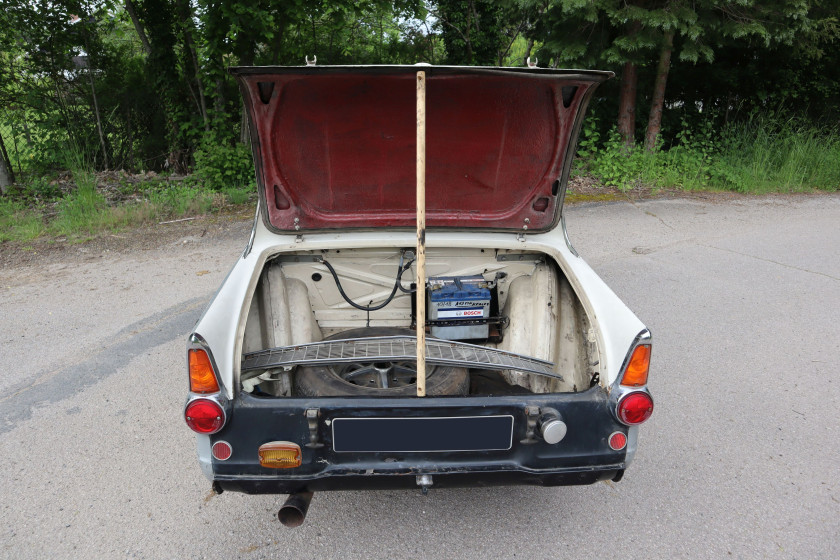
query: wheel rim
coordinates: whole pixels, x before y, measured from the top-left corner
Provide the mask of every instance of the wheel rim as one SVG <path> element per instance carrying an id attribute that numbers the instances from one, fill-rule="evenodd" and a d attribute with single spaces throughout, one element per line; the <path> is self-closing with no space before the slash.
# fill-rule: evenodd
<path id="1" fill-rule="evenodd" d="M 345 364 L 333 367 L 333 373 L 346 382 L 363 387 L 386 389 L 403 387 L 416 384 L 417 375 L 415 362 L 376 362 L 374 363 L 359 363 Z M 436 366 L 426 366 L 427 379 L 434 371 Z"/>

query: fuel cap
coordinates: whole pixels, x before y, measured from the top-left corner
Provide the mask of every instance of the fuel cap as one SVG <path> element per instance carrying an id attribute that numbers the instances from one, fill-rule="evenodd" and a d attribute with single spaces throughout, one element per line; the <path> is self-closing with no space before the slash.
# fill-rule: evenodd
<path id="1" fill-rule="evenodd" d="M 555 418 L 542 423 L 540 430 L 542 436 L 545 441 L 550 444 L 555 444 L 560 442 L 565 436 L 567 432 L 567 427 L 565 423 L 558 418 Z"/>
<path id="2" fill-rule="evenodd" d="M 562 420 L 558 411 L 552 408 L 542 408 L 539 420 L 539 427 L 540 433 L 546 443 L 553 444 L 559 443 L 565 436 L 567 432 L 567 425 Z"/>

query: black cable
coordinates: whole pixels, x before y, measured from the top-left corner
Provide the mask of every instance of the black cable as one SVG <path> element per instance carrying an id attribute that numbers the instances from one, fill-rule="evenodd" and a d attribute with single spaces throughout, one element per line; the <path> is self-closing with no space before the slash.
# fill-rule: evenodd
<path id="1" fill-rule="evenodd" d="M 401 283 L 401 276 L 412 264 L 413 260 L 403 266 L 403 256 L 401 253 L 396 280 L 392 291 L 386 300 L 382 303 L 376 306 L 363 306 L 356 303 L 347 296 L 342 287 L 336 271 L 329 262 L 321 257 L 320 262 L 325 265 L 332 275 L 335 281 L 338 290 L 340 294 L 347 303 L 359 310 L 369 312 L 378 310 L 383 308 L 393 300 L 398 288 L 402 288 Z"/>
<path id="2" fill-rule="evenodd" d="M 400 290 L 404 293 L 409 294 L 416 292 L 416 287 L 407 289 L 403 287 L 401 278 L 403 273 L 410 268 L 414 261 L 414 258 L 406 264 L 406 265 L 402 267 L 398 275 L 397 280 L 398 286 Z"/>

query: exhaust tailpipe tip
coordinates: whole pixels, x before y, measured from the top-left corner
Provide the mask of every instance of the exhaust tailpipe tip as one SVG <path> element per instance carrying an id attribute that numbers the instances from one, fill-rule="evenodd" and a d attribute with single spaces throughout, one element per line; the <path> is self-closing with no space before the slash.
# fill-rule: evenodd
<path id="1" fill-rule="evenodd" d="M 300 492 L 291 494 L 289 496 L 278 512 L 278 519 L 285 527 L 294 528 L 301 526 L 305 520 L 313 494 L 313 492 Z"/>

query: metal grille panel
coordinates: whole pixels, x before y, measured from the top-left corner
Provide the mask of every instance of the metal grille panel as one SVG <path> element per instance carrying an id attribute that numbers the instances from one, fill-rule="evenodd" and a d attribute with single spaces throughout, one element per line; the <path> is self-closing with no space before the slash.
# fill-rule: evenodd
<path id="1" fill-rule="evenodd" d="M 416 360 L 416 336 L 389 336 L 335 340 L 277 348 L 244 354 L 241 371 L 276 368 L 288 366 L 383 361 L 407 361 Z M 516 370 L 561 379 L 561 375 L 554 372 L 552 362 L 509 352 L 458 342 L 435 339 L 426 339 L 426 362 L 430 364 L 496 370 Z"/>

